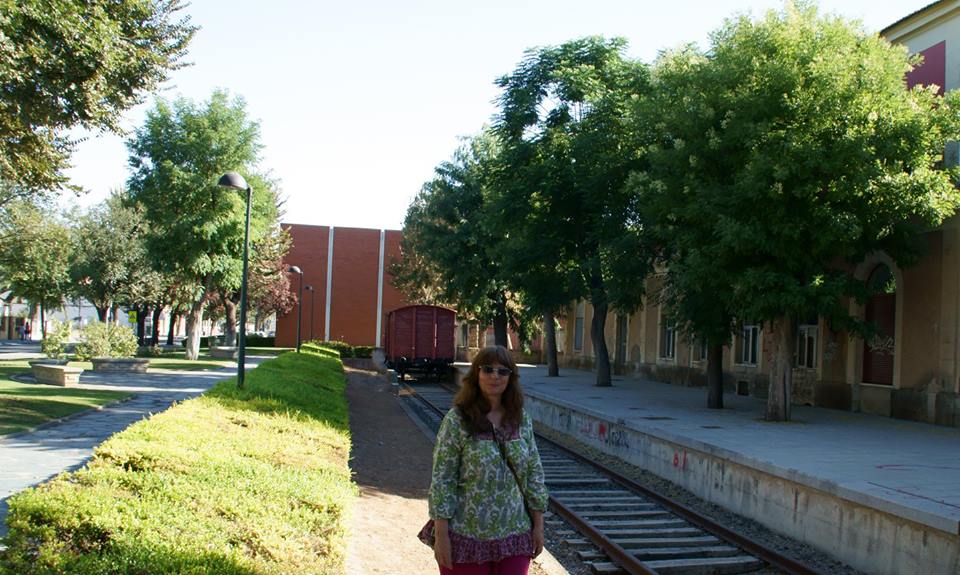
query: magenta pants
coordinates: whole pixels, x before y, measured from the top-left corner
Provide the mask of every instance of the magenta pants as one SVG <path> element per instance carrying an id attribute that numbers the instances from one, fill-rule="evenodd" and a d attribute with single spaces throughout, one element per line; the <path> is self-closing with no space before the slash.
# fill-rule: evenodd
<path id="1" fill-rule="evenodd" d="M 497 562 L 473 563 L 455 563 L 451 570 L 440 565 L 440 575 L 527 575 L 531 558 L 528 556 L 513 556 L 501 560 Z"/>

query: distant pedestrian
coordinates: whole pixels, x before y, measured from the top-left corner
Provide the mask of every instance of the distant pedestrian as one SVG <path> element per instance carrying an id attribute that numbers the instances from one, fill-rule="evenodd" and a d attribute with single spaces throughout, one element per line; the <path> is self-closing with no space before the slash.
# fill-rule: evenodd
<path id="1" fill-rule="evenodd" d="M 436 439 L 429 502 L 430 521 L 420 533 L 421 540 L 432 545 L 441 575 L 474 575 L 495 573 L 499 575 L 527 575 L 531 558 L 542 552 L 544 541 L 543 513 L 548 502 L 541 462 L 534 437 L 531 417 L 524 411 L 516 364 L 503 346 L 483 348 L 475 358 L 450 411 L 445 416 Z"/>
<path id="2" fill-rule="evenodd" d="M 24 327 L 24 332 L 25 338 L 27 341 L 31 341 L 31 337 L 32 331 L 31 325 L 29 322 L 25 322 Z"/>

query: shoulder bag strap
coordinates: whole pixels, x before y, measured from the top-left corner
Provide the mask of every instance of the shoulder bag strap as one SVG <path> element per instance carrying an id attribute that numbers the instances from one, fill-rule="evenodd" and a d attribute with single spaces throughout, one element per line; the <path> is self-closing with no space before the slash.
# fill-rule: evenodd
<path id="1" fill-rule="evenodd" d="M 533 517 L 526 499 L 524 489 L 517 472 L 512 463 L 507 456 L 505 444 L 502 438 L 494 431 L 494 437 L 499 447 L 500 453 L 503 459 L 506 463 L 512 474 L 520 491 L 524 506 L 525 511 L 532 521 Z"/>

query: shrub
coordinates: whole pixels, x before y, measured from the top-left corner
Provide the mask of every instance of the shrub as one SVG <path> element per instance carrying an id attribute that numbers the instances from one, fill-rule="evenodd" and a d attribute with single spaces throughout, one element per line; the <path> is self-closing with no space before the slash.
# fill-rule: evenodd
<path id="1" fill-rule="evenodd" d="M 301 347 L 302 351 L 313 353 L 324 356 L 340 359 L 340 354 L 338 350 L 329 348 L 323 346 L 322 342 L 316 341 L 302 343 Z"/>
<path id="2" fill-rule="evenodd" d="M 260 336 L 247 334 L 245 340 L 247 347 L 275 347 L 275 336 Z M 200 348 L 208 348 L 212 345 L 217 346 L 223 345 L 222 336 L 204 336 L 200 338 Z M 186 346 L 186 339 L 181 341 L 181 346 Z"/>
<path id="3" fill-rule="evenodd" d="M 354 350 L 353 346 L 346 342 L 333 340 L 334 341 L 326 341 L 318 342 L 320 346 L 330 349 L 337 350 L 340 354 L 341 358 L 349 358 L 354 357 Z"/>
<path id="4" fill-rule="evenodd" d="M 64 355 L 65 345 L 71 334 L 71 322 L 60 322 L 56 320 L 52 320 L 49 328 L 41 343 L 42 352 L 48 357 L 54 359 L 59 359 Z"/>
<path id="5" fill-rule="evenodd" d="M 273 336 L 248 335 L 245 338 L 246 347 L 275 347 L 275 337 Z"/>
<path id="6" fill-rule="evenodd" d="M 87 325 L 81 333 L 81 341 L 76 350 L 76 354 L 79 359 L 86 360 L 96 357 L 119 358 L 133 357 L 137 354 L 138 344 L 136 337 L 130 328 L 110 323 L 94 322 Z"/>
<path id="7" fill-rule="evenodd" d="M 372 346 L 354 346 L 353 351 L 353 356 L 359 358 L 372 358 L 372 355 L 374 347 Z"/>
<path id="8" fill-rule="evenodd" d="M 159 357 L 163 355 L 163 349 L 158 345 L 145 345 L 143 346 L 139 346 L 137 350 L 137 357 Z"/>

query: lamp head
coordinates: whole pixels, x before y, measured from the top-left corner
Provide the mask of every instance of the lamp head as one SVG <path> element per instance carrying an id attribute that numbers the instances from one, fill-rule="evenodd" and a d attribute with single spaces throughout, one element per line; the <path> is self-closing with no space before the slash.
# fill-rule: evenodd
<path id="1" fill-rule="evenodd" d="M 304 288 L 306 291 L 311 291 L 311 293 L 314 289 L 312 285 L 308 285 L 304 286 Z"/>
<path id="2" fill-rule="evenodd" d="M 302 274 L 303 273 L 301 269 L 297 266 L 293 265 L 290 265 L 287 271 L 290 273 Z"/>
<path id="3" fill-rule="evenodd" d="M 243 177 L 238 172 L 229 172 L 220 177 L 218 182 L 218 186 L 231 188 L 244 191 L 248 190 L 249 186 Z"/>

